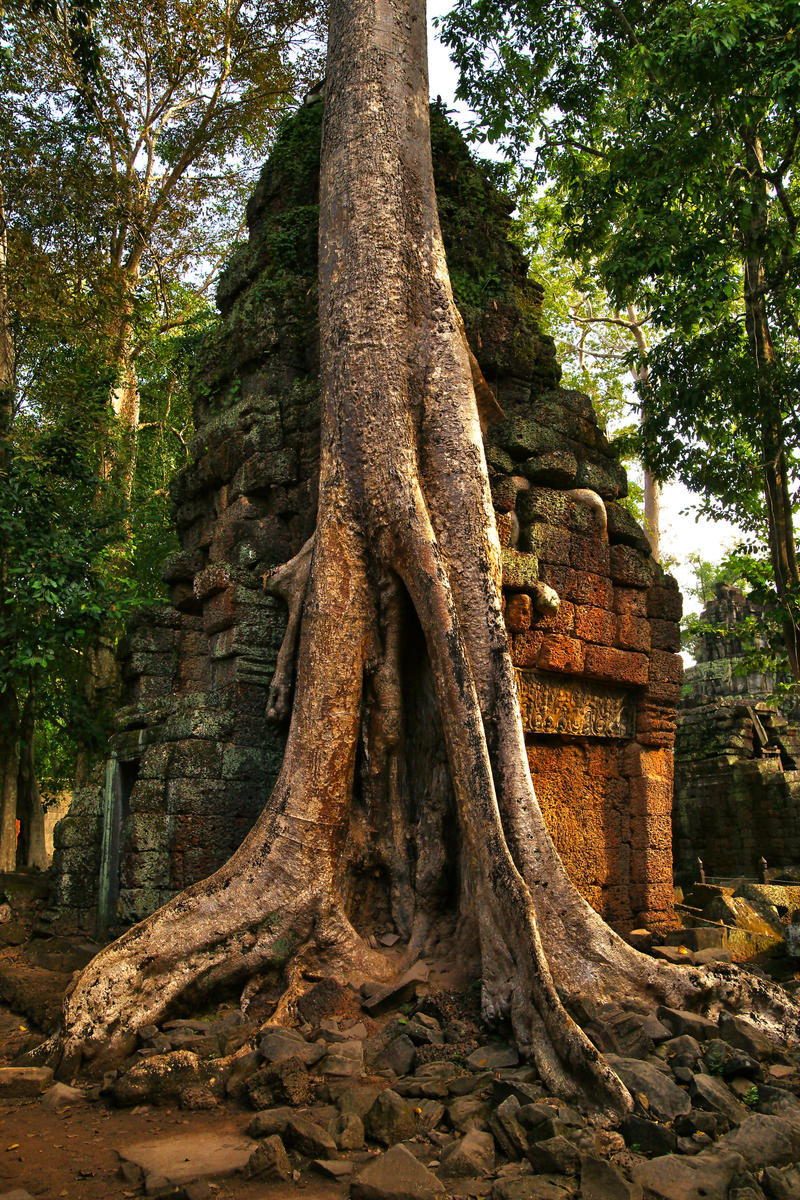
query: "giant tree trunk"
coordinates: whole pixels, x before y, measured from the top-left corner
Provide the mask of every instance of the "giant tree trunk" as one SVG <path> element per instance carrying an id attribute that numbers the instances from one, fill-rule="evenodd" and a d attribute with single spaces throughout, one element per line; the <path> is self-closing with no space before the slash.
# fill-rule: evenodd
<path id="1" fill-rule="evenodd" d="M 331 15 L 321 186 L 320 305 L 323 411 L 319 513 L 299 641 L 297 681 L 284 764 L 271 801 L 240 849 L 213 877 L 188 889 L 96 957 L 67 999 L 61 1050 L 71 1061 L 110 1045 L 122 1051 L 136 1027 L 158 1018 L 178 994 L 287 964 L 290 996 L 305 966 L 343 978 L 386 975 L 387 964 L 361 941 L 348 920 L 342 893 L 342 867 L 365 694 L 381 709 L 385 762 L 402 734 L 402 682 L 397 671 L 397 612 L 410 600 L 424 634 L 455 800 L 463 860 L 477 911 L 486 1017 L 509 1016 L 518 1042 L 551 1089 L 617 1115 L 631 1104 L 624 1088 L 564 1009 L 561 998 L 660 997 L 681 1005 L 704 998 L 711 982 L 696 972 L 679 971 L 638 954 L 613 933 L 572 887 L 549 836 L 530 781 L 515 683 L 500 606 L 500 556 L 466 343 L 451 294 L 436 212 L 429 144 L 424 0 L 333 0 Z M 722 986 L 747 990 L 735 970 L 721 973 Z M 787 1027 L 796 1015 L 787 1004 L 775 1019 Z"/>

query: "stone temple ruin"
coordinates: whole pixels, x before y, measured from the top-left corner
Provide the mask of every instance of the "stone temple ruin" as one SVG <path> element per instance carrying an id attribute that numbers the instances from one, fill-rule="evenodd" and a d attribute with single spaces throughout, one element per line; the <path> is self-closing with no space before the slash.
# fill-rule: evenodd
<path id="1" fill-rule="evenodd" d="M 194 378 L 195 435 L 189 465 L 172 481 L 172 500 L 181 549 L 164 564 L 170 603 L 142 611 L 131 626 L 122 659 L 124 691 L 103 779 L 80 791 L 56 833 L 56 903 L 84 924 L 116 925 L 135 921 L 220 864 L 236 848 L 268 798 L 281 760 L 283 731 L 264 720 L 267 696 L 286 619 L 282 603 L 263 591 L 263 573 L 293 556 L 314 530 L 319 443 L 316 259 L 318 155 L 322 104 L 312 102 L 287 123 L 248 206 L 249 241 L 235 253 L 219 285 L 220 321 L 201 351 Z M 506 617 L 535 785 L 556 844 L 582 893 L 620 930 L 673 924 L 671 839 L 672 753 L 682 669 L 678 651 L 681 601 L 676 585 L 652 559 L 645 536 L 623 506 L 627 480 L 584 395 L 560 388 L 553 346 L 536 324 L 542 289 L 527 278 L 525 261 L 513 241 L 508 203 L 471 159 L 460 136 L 434 108 L 433 134 L 440 213 L 454 288 L 472 349 L 506 416 L 488 432 L 486 449 L 504 554 Z"/>
<path id="2" fill-rule="evenodd" d="M 775 676 L 745 669 L 746 648 L 733 631 L 759 610 L 739 589 L 721 583 L 700 617 L 711 630 L 700 637 L 696 648 L 697 664 L 687 671 L 676 749 L 676 794 L 673 820 L 676 873 L 685 880 L 694 878 L 698 856 L 713 877 L 757 876 L 762 857 L 773 871 L 800 863 L 800 715 L 796 710 L 781 711 L 770 698 L 776 688 Z"/>

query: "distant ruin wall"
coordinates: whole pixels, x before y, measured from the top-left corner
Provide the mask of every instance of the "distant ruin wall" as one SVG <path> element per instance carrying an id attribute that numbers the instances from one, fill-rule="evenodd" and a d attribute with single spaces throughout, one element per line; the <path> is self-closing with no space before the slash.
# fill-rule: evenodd
<path id="1" fill-rule="evenodd" d="M 189 463 L 170 487 L 181 548 L 164 566 L 171 604 L 138 613 L 122 653 L 127 702 L 119 712 L 104 782 L 80 792 L 56 836 L 57 903 L 89 921 L 98 905 L 105 923 L 134 921 L 219 865 L 236 848 L 266 802 L 279 769 L 284 735 L 264 721 L 266 698 L 286 620 L 281 604 L 262 590 L 262 573 L 293 555 L 314 530 L 319 443 L 316 277 L 317 172 L 321 104 L 307 106 L 287 125 L 248 205 L 249 241 L 233 257 L 219 286 L 220 321 L 198 364 L 194 386 L 196 430 Z M 559 388 L 553 345 L 536 324 L 542 290 L 527 278 L 526 264 L 510 236 L 509 205 L 472 161 L 459 134 L 434 110 L 433 128 L 437 189 L 449 267 L 471 345 L 506 415 L 487 435 L 487 456 L 504 555 L 504 592 L 510 647 L 518 675 L 533 778 L 553 836 L 571 874 L 589 901 L 620 929 L 673 922 L 670 821 L 675 714 L 682 669 L 677 652 L 681 600 L 675 584 L 652 560 L 643 532 L 621 504 L 627 482 L 585 396 Z M 555 590 L 561 606 L 552 613 L 543 584 Z"/>
<path id="2" fill-rule="evenodd" d="M 734 631 L 760 610 L 736 588 L 718 584 L 716 594 L 703 611 L 702 620 L 709 630 L 696 644 L 697 664 L 688 670 L 676 746 L 676 787 L 674 821 L 674 847 L 676 870 L 682 879 L 694 879 L 698 856 L 709 874 L 716 877 L 756 876 L 760 858 L 765 857 L 771 869 L 800 864 L 800 724 L 797 710 L 782 712 L 770 698 L 775 690 L 775 676 L 746 670 L 746 649 Z"/>

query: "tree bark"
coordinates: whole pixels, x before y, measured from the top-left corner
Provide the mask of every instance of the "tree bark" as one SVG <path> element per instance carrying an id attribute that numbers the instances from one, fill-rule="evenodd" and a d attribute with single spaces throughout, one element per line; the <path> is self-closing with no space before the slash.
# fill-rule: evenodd
<path id="1" fill-rule="evenodd" d="M 9 682 L 0 694 L 0 871 L 12 872 L 16 867 L 16 823 L 19 756 L 19 712 L 16 691 Z"/>
<path id="2" fill-rule="evenodd" d="M 17 798 L 17 815 L 20 822 L 20 830 L 17 848 L 17 865 L 44 870 L 47 866 L 44 812 L 35 768 L 36 689 L 30 687 L 24 703 L 20 723 L 19 743 L 20 747 Z"/>
<path id="3" fill-rule="evenodd" d="M 0 871 L 13 871 L 16 863 L 16 826 L 19 712 L 15 688 L 10 680 L 0 680 Z M 2 182 L 0 176 L 0 487 L 5 485 L 11 463 L 11 431 L 14 413 L 15 381 L 15 350 L 12 329 L 7 270 L 7 233 Z M 7 558 L 5 539 L 0 530 L 0 610 L 4 604 L 6 592 Z M 11 648 L 0 643 L 0 654 Z"/>
<path id="4" fill-rule="evenodd" d="M 299 637 L 297 680 L 284 764 L 270 803 L 230 862 L 131 930 L 89 964 L 65 1004 L 65 1030 L 56 1048 L 71 1064 L 108 1046 L 122 1052 L 136 1028 L 159 1017 L 178 994 L 285 965 L 289 985 L 276 1019 L 284 1016 L 308 966 L 340 978 L 387 975 L 389 967 L 357 935 L 347 916 L 343 867 L 364 701 L 377 705 L 388 783 L 380 794 L 390 809 L 405 784 L 391 771 L 403 733 L 397 645 L 399 615 L 410 602 L 424 637 L 455 803 L 462 860 L 477 916 L 486 1017 L 511 1019 L 517 1041 L 551 1089 L 610 1116 L 628 1111 L 631 1097 L 564 1008 L 562 999 L 660 998 L 679 1006 L 705 999 L 710 977 L 669 967 L 637 953 L 610 930 L 571 885 L 547 831 L 532 786 L 500 598 L 500 554 L 468 353 L 450 289 L 435 204 L 428 124 L 424 0 L 334 0 L 331 7 L 320 209 L 320 310 L 323 413 L 318 521 Z M 798 1016 L 789 1004 L 758 996 L 730 969 L 717 982 L 746 992 L 753 1010 L 771 1007 L 774 1023 L 787 1029 Z M 427 915 L 406 878 L 400 878 L 398 907 L 411 905 L 412 946 Z"/>
<path id="5" fill-rule="evenodd" d="M 773 395 L 772 369 L 775 357 L 767 308 L 763 246 L 767 231 L 769 206 L 762 149 L 759 137 L 747 130 L 745 138 L 751 182 L 752 213 L 746 234 L 744 293 L 746 331 L 756 367 L 758 410 L 761 422 L 761 445 L 768 538 L 777 594 L 784 607 L 782 622 L 784 643 L 791 672 L 795 680 L 800 680 L 800 632 L 793 614 L 800 599 L 800 573 L 797 560 L 784 429 L 779 399 Z"/>
<path id="6" fill-rule="evenodd" d="M 660 562 L 660 483 L 646 466 L 643 473 L 644 511 L 644 529 L 654 561 Z M 646 360 L 648 349 L 647 340 L 635 305 L 629 304 L 627 309 L 630 329 L 635 341 L 640 359 L 639 365 L 632 369 L 633 379 L 638 391 L 642 408 L 641 413 L 640 425 L 644 425 L 647 418 L 647 405 L 650 382 L 650 375 Z"/>

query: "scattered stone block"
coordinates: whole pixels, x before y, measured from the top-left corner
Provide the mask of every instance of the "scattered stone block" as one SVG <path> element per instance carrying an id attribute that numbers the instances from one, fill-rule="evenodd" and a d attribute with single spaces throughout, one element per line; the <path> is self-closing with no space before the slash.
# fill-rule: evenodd
<path id="1" fill-rule="evenodd" d="M 445 1178 L 468 1178 L 485 1175 L 494 1169 L 495 1161 L 495 1145 L 491 1134 L 472 1129 L 445 1151 L 442 1157 L 439 1173 Z"/>
<path id="2" fill-rule="evenodd" d="M 641 1185 L 630 1183 L 611 1162 L 592 1156 L 586 1156 L 581 1159 L 581 1172 L 580 1179 L 582 1200 L 641 1200 L 642 1195 Z"/>
<path id="3" fill-rule="evenodd" d="M 363 1057 L 363 1043 L 359 1040 L 335 1042 L 318 1064 L 317 1071 L 324 1076 L 348 1077 L 358 1076 L 363 1073 L 364 1062 Z"/>
<path id="4" fill-rule="evenodd" d="M 670 1154 L 677 1150 L 677 1136 L 668 1126 L 633 1115 L 628 1115 L 622 1125 L 622 1132 L 626 1145 L 637 1152 L 655 1156 Z"/>
<path id="5" fill-rule="evenodd" d="M 337 1145 L 342 1151 L 363 1149 L 364 1145 L 365 1134 L 363 1122 L 359 1116 L 352 1112 L 342 1112 L 335 1120 L 333 1127 L 333 1134 Z"/>
<path id="6" fill-rule="evenodd" d="M 15 1066 L 0 1068 L 0 1098 L 19 1098 L 40 1096 L 52 1087 L 54 1078 L 53 1070 L 49 1067 Z"/>
<path id="7" fill-rule="evenodd" d="M 266 1028 L 259 1042 L 259 1048 L 265 1060 L 269 1063 L 275 1063 L 293 1057 L 297 1058 L 307 1066 L 314 1065 L 325 1053 L 327 1047 L 309 1044 L 296 1030 L 279 1027 Z"/>
<path id="8" fill-rule="evenodd" d="M 250 1138 L 239 1135 L 196 1131 L 189 1134 L 155 1138 L 121 1147 L 117 1152 L 122 1163 L 131 1163 L 140 1168 L 145 1175 L 161 1176 L 170 1184 L 181 1184 L 199 1177 L 228 1175 L 245 1168 L 256 1145 Z"/>
<path id="9" fill-rule="evenodd" d="M 42 1103 L 59 1111 L 76 1104 L 86 1103 L 87 1097 L 82 1089 L 61 1083 L 56 1083 L 42 1094 Z"/>
<path id="10" fill-rule="evenodd" d="M 528 1147 L 527 1156 L 533 1167 L 535 1172 L 546 1173 L 576 1174 L 580 1167 L 580 1153 L 577 1146 L 565 1137 L 560 1135 L 535 1142 Z"/>
<path id="11" fill-rule="evenodd" d="M 458 1098 L 448 1105 L 447 1112 L 450 1123 L 454 1129 L 463 1133 L 472 1128 L 484 1128 L 491 1113 L 491 1105 L 483 1098 L 471 1095 Z"/>
<path id="12" fill-rule="evenodd" d="M 396 981 L 371 993 L 362 1002 L 362 1007 L 371 1015 L 377 1015 L 415 998 L 418 986 L 427 982 L 430 968 L 424 963 L 420 961 L 413 966 Z"/>
<path id="13" fill-rule="evenodd" d="M 391 1146 L 413 1136 L 416 1132 L 416 1119 L 412 1105 L 391 1089 L 387 1089 L 379 1094 L 364 1117 L 364 1128 L 367 1136 L 387 1146 Z"/>
<path id="14" fill-rule="evenodd" d="M 695 1038 L 698 1042 L 705 1041 L 718 1037 L 720 1032 L 717 1022 L 697 1014 L 681 1010 L 672 1009 L 665 1006 L 658 1006 L 656 1013 L 657 1018 L 665 1025 L 672 1030 L 674 1036 L 687 1034 Z"/>
<path id="15" fill-rule="evenodd" d="M 649 1063 L 634 1059 L 624 1059 L 609 1054 L 608 1059 L 609 1064 L 628 1089 L 634 1096 L 641 1093 L 646 1099 L 648 1111 L 663 1121 L 671 1121 L 681 1114 L 689 1112 L 691 1105 L 689 1096 L 661 1071 Z"/>
<path id="16" fill-rule="evenodd" d="M 295 1107 L 310 1103 L 314 1097 L 314 1085 L 300 1059 L 292 1057 L 270 1065 L 256 1072 L 248 1078 L 245 1087 L 251 1103 L 255 1109 L 260 1110 L 284 1103 Z"/>
<path id="17" fill-rule="evenodd" d="M 331 1134 L 316 1123 L 299 1116 L 293 1116 L 286 1125 L 285 1136 L 292 1146 L 302 1154 L 309 1157 L 324 1159 L 334 1159 L 337 1155 L 337 1146 Z"/>
<path id="18" fill-rule="evenodd" d="M 246 1169 L 248 1176 L 269 1179 L 288 1180 L 291 1176 L 291 1166 L 283 1142 L 279 1135 L 275 1134 L 262 1140 L 249 1157 Z"/>
<path id="19" fill-rule="evenodd" d="M 701 1073 L 694 1075 L 689 1086 L 691 1095 L 695 1105 L 718 1113 L 732 1124 L 739 1125 L 747 1115 L 747 1111 L 723 1081 L 715 1077 Z"/>
<path id="20" fill-rule="evenodd" d="M 722 1138 L 718 1144 L 719 1148 L 732 1151 L 741 1155 L 751 1170 L 769 1165 L 780 1167 L 795 1161 L 800 1155 L 800 1130 L 778 1116 L 759 1114 L 752 1114 L 744 1119 L 736 1129 Z"/>
<path id="21" fill-rule="evenodd" d="M 363 1168 L 353 1180 L 350 1186 L 350 1200 L 435 1200 L 446 1195 L 445 1187 L 439 1179 L 416 1159 L 405 1146 L 396 1145 Z"/>
<path id="22" fill-rule="evenodd" d="M 694 1157 L 662 1156 L 634 1166 L 632 1170 L 633 1181 L 642 1187 L 647 1200 L 728 1200 L 729 1185 L 734 1177 L 744 1166 L 744 1160 L 737 1154 L 705 1151 Z"/>
<path id="23" fill-rule="evenodd" d="M 416 1047 L 410 1037 L 405 1034 L 401 1034 L 392 1040 L 386 1048 L 378 1057 L 376 1065 L 381 1068 L 389 1068 L 400 1076 L 411 1074 L 417 1056 Z"/>
<path id="24" fill-rule="evenodd" d="M 276 1134 L 282 1134 L 294 1114 L 293 1109 L 287 1106 L 277 1107 L 278 1108 L 267 1109 L 257 1113 L 251 1120 L 246 1129 L 247 1136 L 258 1140 Z"/>
<path id="25" fill-rule="evenodd" d="M 493 1071 L 508 1067 L 515 1067 L 519 1062 L 519 1055 L 515 1047 L 502 1043 L 491 1043 L 480 1047 L 470 1054 L 467 1060 L 468 1066 L 474 1070 L 489 1070 Z"/>
<path id="26" fill-rule="evenodd" d="M 528 1144 L 528 1139 L 519 1121 L 519 1114 L 522 1108 L 515 1096 L 509 1096 L 497 1108 L 490 1118 L 489 1127 L 501 1151 L 512 1160 L 519 1160 L 525 1155 Z"/>
<path id="27" fill-rule="evenodd" d="M 380 1093 L 384 1089 L 378 1084 L 364 1082 L 346 1087 L 337 1097 L 337 1105 L 341 1113 L 353 1113 L 363 1120 L 364 1116 L 371 1107 Z"/>
<path id="28" fill-rule="evenodd" d="M 310 1164 L 312 1168 L 325 1177 L 333 1179 L 338 1181 L 349 1178 L 353 1172 L 353 1163 L 345 1160 L 337 1159 L 315 1159 Z"/>
<path id="29" fill-rule="evenodd" d="M 491 1192 L 491 1200 L 572 1200 L 575 1194 L 574 1189 L 566 1185 L 563 1181 L 541 1175 L 533 1176 L 528 1175 L 520 1178 L 496 1181 Z"/>

